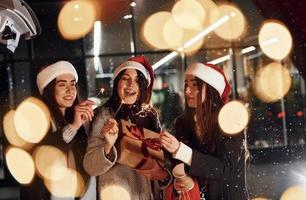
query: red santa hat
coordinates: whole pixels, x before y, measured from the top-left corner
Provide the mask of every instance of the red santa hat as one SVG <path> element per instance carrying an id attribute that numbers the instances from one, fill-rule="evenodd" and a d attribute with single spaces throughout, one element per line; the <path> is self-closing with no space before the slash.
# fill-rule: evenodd
<path id="1" fill-rule="evenodd" d="M 78 75 L 75 69 L 71 63 L 67 61 L 59 61 L 55 63 L 47 66 L 47 67 L 44 68 L 38 73 L 36 82 L 39 90 L 39 92 L 42 96 L 44 88 L 53 80 L 57 77 L 63 74 L 72 74 L 75 78 L 76 83 L 78 80 Z"/>
<path id="2" fill-rule="evenodd" d="M 192 75 L 202 80 L 206 83 L 208 84 L 218 91 L 223 102 L 227 102 L 231 89 L 231 87 L 222 69 L 218 67 L 211 64 L 193 63 L 187 67 L 186 72 L 185 70 L 185 75 Z"/>
<path id="3" fill-rule="evenodd" d="M 135 56 L 137 57 L 132 57 L 128 59 L 128 60 L 124 62 L 116 68 L 113 74 L 113 80 L 117 77 L 120 72 L 126 69 L 135 69 L 139 71 L 143 74 L 146 79 L 148 83 L 147 87 L 148 89 L 149 95 L 150 93 L 149 97 L 150 99 L 151 95 L 154 79 L 154 73 L 152 67 L 144 56 Z"/>

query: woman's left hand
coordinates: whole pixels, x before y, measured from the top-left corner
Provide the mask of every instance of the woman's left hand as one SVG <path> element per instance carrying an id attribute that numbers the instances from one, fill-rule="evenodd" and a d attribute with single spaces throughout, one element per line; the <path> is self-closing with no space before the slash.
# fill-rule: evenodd
<path id="1" fill-rule="evenodd" d="M 169 133 L 165 131 L 162 131 L 160 134 L 160 141 L 162 145 L 168 152 L 173 153 L 177 152 L 177 151 L 179 148 L 180 144 L 178 140 L 172 135 Z"/>

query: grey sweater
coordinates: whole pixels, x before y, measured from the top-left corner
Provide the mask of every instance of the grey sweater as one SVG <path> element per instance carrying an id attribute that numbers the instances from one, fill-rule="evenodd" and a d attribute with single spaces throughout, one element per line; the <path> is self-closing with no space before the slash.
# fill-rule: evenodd
<path id="1" fill-rule="evenodd" d="M 117 186 L 126 191 L 130 195 L 130 199 L 137 200 L 153 200 L 153 193 L 151 189 L 151 182 L 145 177 L 139 174 L 134 170 L 120 164 L 116 162 L 117 160 L 117 151 L 115 145 L 112 149 L 110 153 L 106 156 L 104 152 L 104 137 L 102 133 L 102 129 L 106 121 L 111 117 L 113 113 L 106 107 L 101 107 L 95 114 L 90 133 L 88 141 L 87 151 L 84 160 L 84 167 L 87 172 L 92 176 L 98 176 L 99 182 L 99 192 L 101 200 L 108 200 L 113 198 L 107 197 L 103 197 L 103 190 L 111 186 Z M 114 195 L 118 195 L 119 191 L 116 193 L 117 188 L 111 193 Z"/>

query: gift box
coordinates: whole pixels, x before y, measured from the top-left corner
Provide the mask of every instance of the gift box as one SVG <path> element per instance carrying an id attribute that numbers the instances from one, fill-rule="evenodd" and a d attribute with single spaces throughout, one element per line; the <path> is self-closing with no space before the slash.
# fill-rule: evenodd
<path id="1" fill-rule="evenodd" d="M 163 179 L 167 177 L 167 172 L 163 169 L 164 161 L 164 155 L 159 138 L 159 134 L 150 130 L 143 128 L 137 127 L 136 125 L 122 119 L 119 123 L 119 136 L 118 141 L 116 145 L 118 152 L 118 158 L 117 162 L 121 164 L 129 167 L 136 170 L 140 173 L 152 180 L 159 180 Z"/>

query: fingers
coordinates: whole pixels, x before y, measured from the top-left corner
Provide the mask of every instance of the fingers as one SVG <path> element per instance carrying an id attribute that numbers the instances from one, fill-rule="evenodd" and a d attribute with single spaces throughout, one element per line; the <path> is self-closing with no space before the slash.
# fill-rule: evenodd
<path id="1" fill-rule="evenodd" d="M 179 147 L 179 142 L 174 136 L 167 132 L 162 132 L 160 135 L 160 141 L 162 145 L 165 149 L 171 153 L 173 153 L 177 151 Z"/>
<path id="2" fill-rule="evenodd" d="M 82 119 L 84 122 L 91 121 L 92 121 L 93 115 L 94 115 L 91 104 L 89 103 L 92 101 L 88 100 L 87 99 L 88 103 L 89 104 L 87 104 L 83 102 L 81 102 L 83 103 L 76 106 L 75 107 L 75 114 L 80 115 Z"/>
<path id="3" fill-rule="evenodd" d="M 75 108 L 75 114 L 81 117 L 81 118 L 84 122 L 91 121 L 92 121 L 93 113 L 90 109 L 78 106 L 76 107 Z"/>
<path id="4" fill-rule="evenodd" d="M 111 118 L 107 120 L 104 125 L 102 130 L 104 134 L 117 134 L 119 131 L 118 125 L 115 119 Z"/>
<path id="5" fill-rule="evenodd" d="M 81 105 L 92 106 L 96 104 L 91 100 L 87 99 L 89 100 L 82 101 L 82 102 L 78 104 Z"/>

